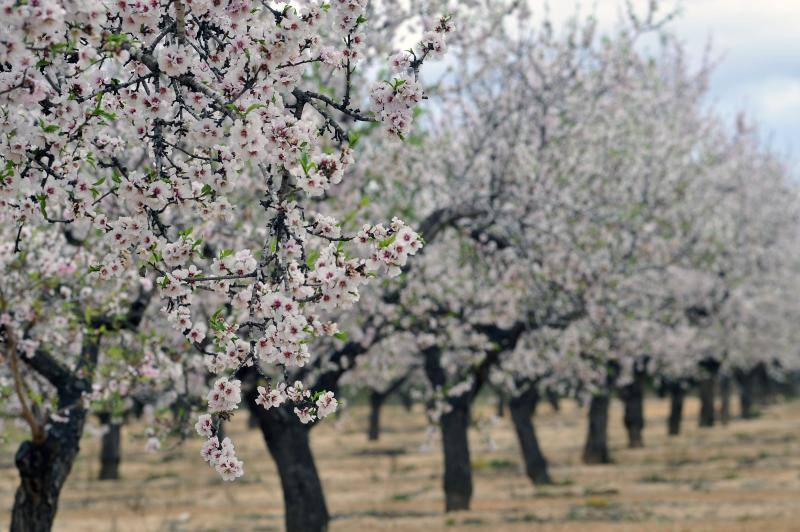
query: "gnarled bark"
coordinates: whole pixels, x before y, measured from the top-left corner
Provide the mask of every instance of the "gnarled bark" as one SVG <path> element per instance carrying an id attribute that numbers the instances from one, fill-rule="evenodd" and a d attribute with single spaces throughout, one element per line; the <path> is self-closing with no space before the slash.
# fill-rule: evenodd
<path id="1" fill-rule="evenodd" d="M 70 472 L 75 459 L 79 451 L 79 443 L 85 423 L 86 411 L 76 406 L 69 410 L 69 417 L 66 423 L 53 423 L 47 432 L 46 439 L 42 442 L 26 441 L 21 444 L 15 456 L 15 463 L 20 476 L 20 484 L 16 492 L 12 511 L 11 532 L 45 532 L 51 530 L 58 506 L 60 492 Z"/>
<path id="2" fill-rule="evenodd" d="M 552 481 L 548 473 L 547 462 L 540 448 L 533 423 L 532 418 L 535 413 L 539 398 L 538 393 L 534 386 L 530 386 L 525 392 L 509 400 L 509 408 L 524 460 L 528 477 L 536 485 L 550 484 Z"/>
<path id="3" fill-rule="evenodd" d="M 592 397 L 588 415 L 588 432 L 583 454 L 583 460 L 585 464 L 604 464 L 611 463 L 607 437 L 608 417 L 610 398 L 609 394 L 600 394 Z"/>

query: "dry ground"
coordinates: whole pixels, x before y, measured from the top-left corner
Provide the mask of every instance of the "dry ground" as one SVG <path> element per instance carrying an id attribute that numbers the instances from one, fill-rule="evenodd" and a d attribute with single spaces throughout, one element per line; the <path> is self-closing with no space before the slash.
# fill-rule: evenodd
<path id="1" fill-rule="evenodd" d="M 696 427 L 697 402 L 688 401 L 683 435 L 668 439 L 665 434 L 666 401 L 647 399 L 646 449 L 626 450 L 620 403 L 613 402 L 610 435 L 616 465 L 583 467 L 579 460 L 585 425 L 584 412 L 568 402 L 557 415 L 544 405 L 535 420 L 542 445 L 551 462 L 551 473 L 558 484 L 536 490 L 521 472 L 517 444 L 507 417 L 489 429 L 498 447 L 492 452 L 476 430 L 472 444 L 475 473 L 473 511 L 444 515 L 440 485 L 441 457 L 437 443 L 431 452 L 421 452 L 420 445 L 425 439 L 425 422 L 419 407 L 410 414 L 395 405 L 385 408 L 385 430 L 379 443 L 368 443 L 364 435 L 365 409 L 356 406 L 335 425 L 327 422 L 315 430 L 312 438 L 331 513 L 333 531 L 421 530 L 562 531 L 706 530 L 747 531 L 800 530 L 800 401 L 770 406 L 760 418 L 702 430 Z M 64 489 L 55 529 L 65 531 L 282 530 L 282 498 L 278 479 L 258 432 L 246 429 L 242 414 L 229 430 L 246 465 L 246 476 L 233 484 L 220 481 L 198 458 L 199 441 L 159 456 L 144 454 L 142 440 L 132 439 L 139 427 L 127 430 L 120 481 L 96 482 L 98 441 L 87 437 L 78 461 Z M 8 444 L 0 456 L 0 526 L 6 528 L 17 475 L 13 467 L 13 446 Z M 479 410 L 486 420 L 492 409 L 487 405 Z"/>

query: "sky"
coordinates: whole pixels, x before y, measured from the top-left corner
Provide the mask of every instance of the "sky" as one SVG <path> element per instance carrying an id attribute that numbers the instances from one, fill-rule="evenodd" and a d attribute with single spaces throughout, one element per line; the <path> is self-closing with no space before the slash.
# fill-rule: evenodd
<path id="1" fill-rule="evenodd" d="M 710 84 L 709 104 L 715 106 L 731 124 L 738 111 L 742 110 L 757 123 L 767 143 L 776 151 L 786 154 L 794 175 L 800 176 L 800 0 L 663 0 L 664 8 L 679 6 L 680 15 L 672 24 L 671 28 L 685 43 L 692 57 L 701 57 L 710 39 L 712 56 L 718 63 Z M 601 29 L 613 27 L 619 16 L 622 0 L 582 0 L 581 13 L 588 14 L 594 10 Z M 562 20 L 574 13 L 576 2 L 572 0 L 549 0 L 550 13 L 555 21 Z M 639 13 L 645 11 L 648 0 L 630 0 Z M 544 0 L 528 0 L 536 13 L 544 4 Z"/>

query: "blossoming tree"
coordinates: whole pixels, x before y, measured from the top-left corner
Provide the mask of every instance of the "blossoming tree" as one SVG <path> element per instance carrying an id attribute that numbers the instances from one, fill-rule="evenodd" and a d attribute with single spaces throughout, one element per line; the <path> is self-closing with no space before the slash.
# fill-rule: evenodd
<path id="1" fill-rule="evenodd" d="M 309 340 L 339 332 L 334 322 L 322 320 L 319 313 L 348 306 L 358 299 L 358 289 L 381 268 L 393 275 L 421 245 L 418 235 L 397 218 L 387 225 L 369 225 L 345 235 L 334 218 L 314 210 L 314 202 L 341 180 L 352 161 L 350 123 L 382 122 L 391 135 L 404 136 L 411 125 L 413 108 L 423 96 L 416 76 L 424 60 L 442 53 L 450 19 L 434 21 L 413 49 L 394 59 L 386 79 L 372 87 L 368 111 L 352 92 L 352 76 L 365 49 L 366 0 L 319 2 L 184 1 L 76 2 L 68 0 L 8 1 L 2 7 L 6 22 L 0 34 L 0 102 L 3 122 L 1 199 L 4 229 L 13 228 L 8 265 L 39 276 L 53 277 L 46 250 L 64 247 L 59 238 L 91 239 L 92 253 L 68 266 L 102 287 L 113 311 L 130 299 L 129 312 L 85 319 L 81 353 L 61 356 L 51 336 L 33 337 L 39 313 L 32 311 L 23 291 L 4 303 L 3 344 L 25 418 L 32 418 L 24 400 L 26 380 L 44 378 L 60 394 L 59 407 L 76 409 L 58 424 L 31 423 L 34 438 L 20 450 L 37 456 L 35 468 L 19 466 L 22 479 L 15 506 L 13 530 L 47 529 L 53 521 L 59 492 L 76 453 L 101 334 L 138 325 L 151 292 L 142 289 L 142 297 L 126 296 L 123 281 L 135 284 L 138 270 L 152 276 L 163 299 L 161 312 L 218 377 L 207 396 L 207 412 L 197 421 L 197 431 L 207 438 L 202 455 L 226 481 L 244 474 L 232 441 L 216 437 L 220 422 L 231 416 L 241 401 L 241 377 L 254 371 L 265 384 L 258 388 L 258 404 L 266 409 L 286 400 L 302 423 L 323 418 L 337 408 L 330 390 L 308 390 L 263 367 L 298 368 L 310 362 Z M 323 529 L 328 515 L 299 514 L 287 499 L 287 524 L 290 529 Z M 326 70 L 342 85 L 319 92 L 318 78 L 305 76 L 312 69 Z M 61 439 L 62 426 L 70 428 L 71 451 L 57 455 L 49 442 Z M 62 227 L 64 236 L 41 242 L 51 226 Z M 217 304 L 206 325 L 201 310 Z M 244 196 L 258 208 L 239 209 Z"/>

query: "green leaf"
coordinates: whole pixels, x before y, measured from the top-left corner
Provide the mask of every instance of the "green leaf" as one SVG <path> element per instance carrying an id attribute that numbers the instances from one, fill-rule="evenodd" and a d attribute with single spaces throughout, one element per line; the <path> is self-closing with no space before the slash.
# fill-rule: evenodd
<path id="1" fill-rule="evenodd" d="M 44 217 L 47 218 L 46 205 L 47 200 L 47 196 L 43 194 L 41 194 L 36 196 L 40 209 L 41 212 Z"/>
<path id="2" fill-rule="evenodd" d="M 315 263 L 319 257 L 320 255 L 320 251 L 315 249 L 312 249 L 307 255 L 306 259 L 306 263 L 309 268 L 313 268 Z"/>
<path id="3" fill-rule="evenodd" d="M 395 240 L 396 238 L 396 234 L 394 234 L 384 239 L 379 242 L 379 249 L 383 249 L 387 247 L 392 244 Z"/>
<path id="4" fill-rule="evenodd" d="M 265 104 L 255 103 L 247 107 L 244 113 L 245 116 L 255 109 L 267 107 Z"/>

